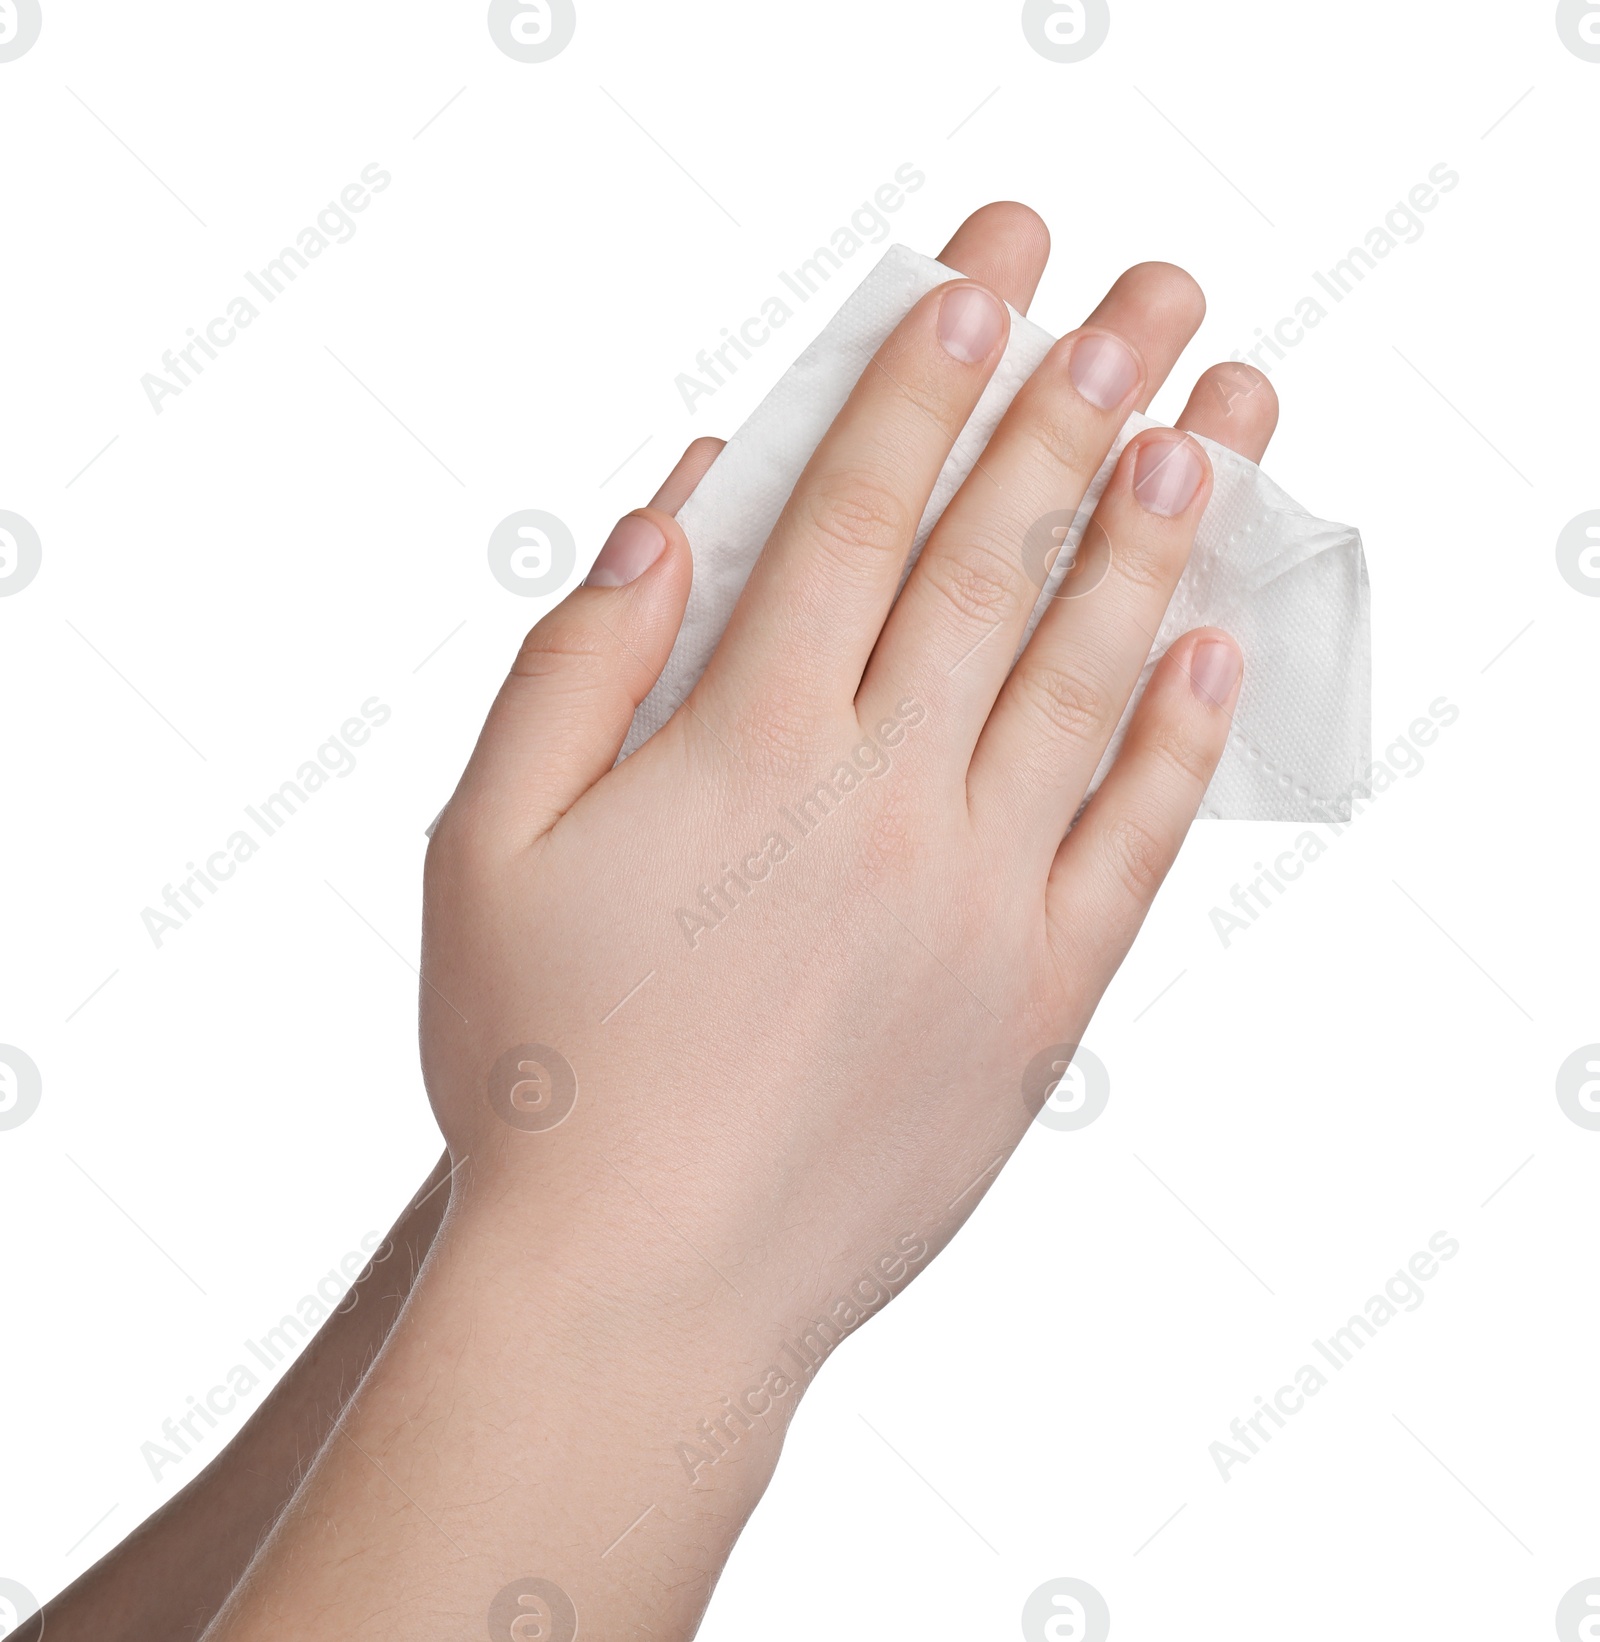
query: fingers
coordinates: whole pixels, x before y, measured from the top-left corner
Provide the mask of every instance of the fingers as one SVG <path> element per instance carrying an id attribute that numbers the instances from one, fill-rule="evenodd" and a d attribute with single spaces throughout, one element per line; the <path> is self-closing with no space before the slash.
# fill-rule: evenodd
<path id="1" fill-rule="evenodd" d="M 1205 316 L 1205 298 L 1199 285 L 1184 269 L 1166 262 L 1148 262 L 1132 266 L 1119 277 L 1086 322 L 1084 330 L 1107 330 L 1126 337 L 1145 334 L 1152 338 L 1152 347 L 1146 352 L 1147 376 L 1133 407 L 1145 412 L 1175 363 L 1179 354 L 1196 332 Z M 1161 343 L 1172 349 L 1169 355 L 1161 352 Z"/>
<path id="2" fill-rule="evenodd" d="M 445 840 L 465 826 L 504 849 L 518 849 L 539 838 L 615 763 L 635 711 L 664 666 L 680 626 L 693 571 L 688 543 L 673 515 L 721 448 L 715 439 L 694 443 L 657 494 L 656 504 L 623 517 L 606 541 L 585 582 L 529 632 L 493 705 L 463 777 L 434 835 Z"/>
<path id="3" fill-rule="evenodd" d="M 992 291 L 970 282 L 953 282 L 931 292 L 915 305 L 873 359 L 805 468 L 741 596 L 703 685 L 714 697 L 732 692 L 735 712 L 760 696 L 812 716 L 850 705 L 900 580 L 918 523 L 944 462 L 1000 359 L 1010 327 L 1006 308 Z"/>
<path id="4" fill-rule="evenodd" d="M 1049 258 L 1050 236 L 1043 219 L 1028 207 L 1014 202 L 996 202 L 984 206 L 967 218 L 937 258 L 942 264 L 991 289 L 1020 313 L 1026 313 Z"/>
<path id="5" fill-rule="evenodd" d="M 1241 361 L 1213 365 L 1198 380 L 1176 427 L 1210 439 L 1258 463 L 1265 453 L 1277 425 L 1279 410 L 1277 394 L 1264 374 Z"/>
<path id="6" fill-rule="evenodd" d="M 1082 540 L 1072 566 L 1007 682 L 980 738 L 968 775 L 968 803 L 978 824 L 996 829 L 1008 848 L 1039 848 L 1046 863 L 1065 832 L 1136 685 L 1189 552 L 1211 489 L 1211 466 L 1196 440 L 1173 430 L 1149 429 L 1127 445 Z"/>
<path id="7" fill-rule="evenodd" d="M 1204 299 L 1190 276 L 1169 264 L 1144 264 L 1122 275 L 1085 327 L 1057 343 L 1013 401 L 977 466 L 945 510 L 889 618 L 861 692 L 862 717 L 868 721 L 912 688 L 947 731 L 936 751 L 965 767 L 1006 676 L 1059 545 L 1059 532 L 1071 520 L 1127 417 L 1166 379 L 1204 314 Z"/>
<path id="8" fill-rule="evenodd" d="M 1232 639 L 1218 629 L 1203 629 L 1181 637 L 1157 664 L 1112 769 L 1057 852 L 1049 877 L 1047 909 L 1051 939 L 1058 957 L 1096 996 L 1123 959 L 1186 835 L 1225 748 L 1242 674 L 1242 659 Z"/>
<path id="9" fill-rule="evenodd" d="M 459 825 L 468 814 L 514 849 L 542 835 L 615 763 L 633 714 L 666 662 L 682 619 L 692 573 L 688 544 L 674 519 L 726 443 L 708 436 L 690 443 L 647 507 L 621 520 L 593 564 L 586 582 L 529 633 L 493 706 L 447 814 Z"/>
<path id="10" fill-rule="evenodd" d="M 1048 261 L 1051 237 L 1042 218 L 1028 207 L 1014 202 L 994 202 L 981 207 L 966 219 L 939 254 L 939 261 L 993 292 L 1020 312 L 1026 312 Z"/>

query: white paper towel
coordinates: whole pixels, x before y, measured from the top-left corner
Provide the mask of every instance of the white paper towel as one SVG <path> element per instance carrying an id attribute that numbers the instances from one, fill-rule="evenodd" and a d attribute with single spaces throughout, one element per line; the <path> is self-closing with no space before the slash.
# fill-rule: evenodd
<path id="1" fill-rule="evenodd" d="M 1245 653 L 1245 674 L 1231 739 L 1199 813 L 1210 818 L 1297 820 L 1348 820 L 1353 796 L 1363 792 L 1370 763 L 1370 595 L 1361 540 L 1355 528 L 1314 519 L 1283 493 L 1254 463 L 1206 439 L 1215 485 L 1194 549 L 1133 697 L 1137 702 L 1157 658 L 1184 631 L 1211 624 L 1231 632 Z M 919 298 L 959 273 L 895 245 L 734 436 L 678 515 L 694 551 L 694 582 L 681 632 L 658 683 L 636 714 L 623 754 L 633 751 L 669 718 L 703 672 L 761 549 L 806 463 L 873 355 Z M 1008 350 L 940 476 L 919 528 L 912 562 L 1014 396 L 1053 344 L 1050 335 L 1013 312 Z M 1045 611 L 1125 443 L 1152 422 L 1135 414 L 1125 427 L 1080 508 L 1030 620 L 1029 633 Z M 1126 714 L 1094 780 L 1103 778 L 1127 724 Z"/>

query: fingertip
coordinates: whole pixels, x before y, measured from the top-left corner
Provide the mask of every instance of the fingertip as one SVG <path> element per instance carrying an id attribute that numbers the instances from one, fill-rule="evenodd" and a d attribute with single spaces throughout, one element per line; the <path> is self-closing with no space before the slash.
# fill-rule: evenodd
<path id="1" fill-rule="evenodd" d="M 936 328 L 939 341 L 946 354 L 961 364 L 977 365 L 986 364 L 1003 344 L 1009 329 L 1009 312 L 1003 298 L 979 281 L 965 280 L 944 285 L 938 294 Z"/>
<path id="2" fill-rule="evenodd" d="M 1270 429 L 1275 427 L 1280 413 L 1280 400 L 1270 379 L 1264 371 L 1243 361 L 1234 360 L 1215 364 L 1202 375 L 1200 383 L 1215 388 L 1219 394 L 1226 393 L 1225 407 L 1248 406 L 1256 422 Z"/>
<path id="3" fill-rule="evenodd" d="M 1148 368 L 1141 351 L 1133 341 L 1110 330 L 1080 330 L 1056 345 L 1051 357 L 1065 357 L 1067 373 L 1079 395 L 1097 410 L 1115 411 L 1131 401 L 1147 380 Z"/>
<path id="4" fill-rule="evenodd" d="M 1126 473 L 1131 493 L 1142 509 L 1163 519 L 1174 519 L 1209 500 L 1213 471 L 1209 456 L 1202 444 L 1183 430 L 1152 428 L 1135 437 L 1125 450 L 1119 470 Z"/>
<path id="5" fill-rule="evenodd" d="M 1215 363 L 1199 377 L 1177 426 L 1215 441 L 1255 462 L 1261 460 L 1280 420 L 1280 401 L 1266 373 L 1241 361 Z"/>
<path id="6" fill-rule="evenodd" d="M 726 444 L 725 440 L 710 436 L 703 436 L 691 442 L 652 499 L 650 506 L 674 515 L 682 507 L 707 473 Z"/>
<path id="7" fill-rule="evenodd" d="M 1242 650 L 1232 635 L 1219 628 L 1205 628 L 1189 634 L 1169 653 L 1186 675 L 1191 694 L 1207 708 L 1230 712 L 1242 681 L 1244 662 Z"/>
<path id="8" fill-rule="evenodd" d="M 989 283 L 1018 311 L 1026 313 L 1051 252 L 1050 232 L 1042 217 L 1028 206 L 1011 200 L 987 203 L 967 217 L 938 256 L 941 262 L 973 278 Z"/>
<path id="9" fill-rule="evenodd" d="M 1147 374 L 1135 407 L 1145 411 L 1201 324 L 1206 304 L 1199 286 L 1187 272 L 1170 263 L 1148 262 L 1135 265 L 1120 275 L 1086 321 L 1086 328 L 1106 329 L 1138 342 L 1146 362 Z"/>
<path id="10" fill-rule="evenodd" d="M 1176 264 L 1162 261 L 1148 261 L 1131 266 L 1115 282 L 1107 299 L 1116 296 L 1134 299 L 1159 319 L 1184 327 L 1192 334 L 1204 319 L 1207 307 L 1203 289 L 1189 272 Z"/>
<path id="11" fill-rule="evenodd" d="M 627 514 L 617 522 L 597 556 L 583 585 L 587 588 L 612 590 L 631 585 L 658 568 L 669 569 L 676 558 L 689 558 L 687 540 L 673 513 L 657 507 L 644 507 Z"/>
<path id="12" fill-rule="evenodd" d="M 612 589 L 627 585 L 645 573 L 667 549 L 668 538 L 660 523 L 645 509 L 624 516 L 615 525 L 596 558 L 584 583 L 585 587 Z"/>
<path id="13" fill-rule="evenodd" d="M 1051 235 L 1045 219 L 1032 208 L 1018 201 L 1004 200 L 991 202 L 981 207 L 968 218 L 957 233 L 982 235 L 1004 245 L 1008 257 L 1016 266 L 1030 269 L 1044 266 L 1051 252 Z"/>
<path id="14" fill-rule="evenodd" d="M 703 461 L 707 467 L 726 445 L 727 441 L 717 436 L 699 436 L 692 441 L 684 453 L 684 460 Z"/>

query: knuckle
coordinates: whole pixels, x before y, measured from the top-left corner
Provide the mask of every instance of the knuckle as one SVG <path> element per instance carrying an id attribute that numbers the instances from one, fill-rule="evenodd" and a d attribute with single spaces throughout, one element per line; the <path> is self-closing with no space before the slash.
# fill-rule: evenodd
<path id="1" fill-rule="evenodd" d="M 1105 832 L 1104 853 L 1108 870 L 1114 881 L 1136 902 L 1145 902 L 1152 899 L 1165 877 L 1170 863 L 1170 850 L 1158 830 L 1137 814 L 1123 813 L 1111 820 Z"/>
<path id="2" fill-rule="evenodd" d="M 1054 738 L 1074 744 L 1092 743 L 1104 738 L 1110 727 L 1110 700 L 1102 682 L 1089 671 L 1052 662 L 1030 665 L 1015 676 L 1024 705 Z"/>
<path id="3" fill-rule="evenodd" d="M 1209 783 L 1217 760 L 1209 745 L 1193 733 L 1176 724 L 1162 724 L 1151 732 L 1150 747 L 1155 757 L 1184 783 L 1203 790 Z"/>
<path id="4" fill-rule="evenodd" d="M 850 566 L 889 553 L 903 555 L 909 547 L 917 521 L 910 517 L 906 502 L 878 476 L 860 472 L 830 475 L 808 491 L 803 520 L 822 546 Z"/>
<path id="5" fill-rule="evenodd" d="M 1031 409 L 1027 427 L 1036 451 L 1081 489 L 1086 489 L 1110 448 L 1109 442 L 1095 436 L 1057 397 L 1041 394 Z"/>
<path id="6" fill-rule="evenodd" d="M 1180 578 L 1188 558 L 1190 545 L 1186 535 L 1171 531 L 1131 532 L 1126 544 L 1119 544 L 1112 538 L 1112 558 L 1123 580 L 1140 595 L 1167 599 Z"/>
<path id="7" fill-rule="evenodd" d="M 1023 604 L 1021 567 L 990 546 L 970 541 L 959 552 L 930 554 L 924 562 L 924 574 L 931 588 L 941 596 L 964 624 L 992 625 L 1016 618 Z"/>
<path id="8" fill-rule="evenodd" d="M 588 675 L 609 665 L 615 644 L 609 636 L 572 621 L 546 619 L 530 630 L 523 640 L 511 669 L 513 678 L 545 679 L 575 671 Z"/>

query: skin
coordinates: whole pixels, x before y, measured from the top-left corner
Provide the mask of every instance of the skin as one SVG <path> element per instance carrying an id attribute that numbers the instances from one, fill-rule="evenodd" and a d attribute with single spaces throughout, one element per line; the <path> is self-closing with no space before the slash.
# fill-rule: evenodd
<path id="1" fill-rule="evenodd" d="M 52 1642 L 142 1642 L 154 1635 L 196 1639 L 205 1631 L 291 1498 L 397 1319 L 448 1206 L 453 1170 L 446 1152 L 430 1172 L 346 1297 L 232 1441 L 202 1472 L 31 1619 L 10 1634 L 14 1642 L 39 1642 L 47 1629 Z M 691 444 L 649 505 L 676 513 L 714 461 L 724 442 L 710 437 Z"/>
<path id="2" fill-rule="evenodd" d="M 227 1448 L 177 1494 L 35 1616 L 10 1634 L 16 1642 L 123 1642 L 144 1642 L 151 1637 L 194 1639 L 205 1630 L 282 1511 L 392 1327 L 437 1231 L 449 1199 L 449 1160 L 445 1156 L 432 1170 L 342 1302 Z"/>
<path id="3" fill-rule="evenodd" d="M 1103 575 L 1076 572 L 1012 667 L 1035 593 L 1020 548 L 1036 518 L 1076 504 L 1130 411 L 1147 407 L 1201 320 L 1204 300 L 1190 277 L 1164 263 L 1131 268 L 1026 385 L 896 598 L 910 539 L 936 475 L 1004 349 L 1004 300 L 1024 311 L 1049 254 L 1044 224 L 1022 205 L 994 204 L 968 218 L 940 258 L 969 277 L 920 301 L 868 370 L 797 486 L 704 677 L 668 725 L 614 769 L 631 717 L 671 651 L 693 570 L 675 512 L 716 457 L 715 441 L 693 445 L 647 510 L 662 548 L 632 580 L 581 588 L 528 635 L 429 849 L 421 1007 L 423 1070 L 456 1174 L 447 1213 L 399 1318 L 296 1491 L 296 1465 L 278 1468 L 271 1492 L 292 1499 L 205 1636 L 217 1639 L 483 1634 L 561 1642 L 564 1628 L 528 1596 L 517 1629 L 495 1599 L 527 1576 L 555 1582 L 592 1636 L 691 1637 L 738 1533 L 771 1477 L 787 1423 L 826 1350 L 919 1272 L 966 1218 L 1032 1119 L 1023 1071 L 1043 1048 L 1077 1043 L 1175 855 L 1223 748 L 1238 684 L 1225 634 L 1186 634 L 1160 662 L 1111 774 L 1072 824 L 1183 568 L 1211 482 L 1196 432 L 1259 459 L 1277 422 L 1273 390 L 1248 366 L 1218 366 L 1200 378 L 1178 427 L 1141 434 L 1124 454 L 1095 519 L 1112 549 Z M 1135 368 L 1115 405 L 1093 405 L 1074 384 L 1073 351 L 1104 336 L 1122 340 Z M 873 767 L 803 836 L 781 816 L 866 747 Z M 700 889 L 759 851 L 777 827 L 793 850 L 708 918 Z M 244 1570 L 238 1531 L 208 1540 L 188 1525 L 217 1590 Z M 557 1127 L 535 1127 L 565 1107 L 525 1047 L 573 1069 L 577 1102 Z M 1197 482 L 1183 505 L 1151 511 L 1163 480 L 1191 462 Z"/>

